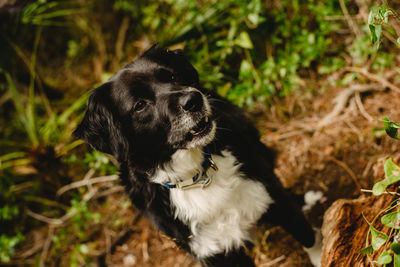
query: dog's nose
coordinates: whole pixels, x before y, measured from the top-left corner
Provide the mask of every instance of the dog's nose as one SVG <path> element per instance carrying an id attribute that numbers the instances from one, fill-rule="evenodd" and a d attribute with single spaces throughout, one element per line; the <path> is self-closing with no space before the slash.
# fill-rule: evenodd
<path id="1" fill-rule="evenodd" d="M 200 92 L 196 91 L 191 91 L 186 94 L 180 97 L 179 102 L 180 105 L 185 111 L 196 112 L 201 110 L 203 106 L 203 98 Z"/>

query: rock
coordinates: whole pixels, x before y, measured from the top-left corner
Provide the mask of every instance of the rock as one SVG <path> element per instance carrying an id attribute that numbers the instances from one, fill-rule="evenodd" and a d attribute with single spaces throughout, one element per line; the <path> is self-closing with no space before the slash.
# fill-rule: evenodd
<path id="1" fill-rule="evenodd" d="M 383 209 L 388 206 L 393 199 L 393 196 L 386 194 L 377 197 L 373 196 L 361 196 L 360 198 L 353 200 L 340 199 L 333 203 L 325 213 L 322 228 L 323 241 L 322 256 L 322 266 L 326 267 L 335 266 L 353 266 L 355 267 L 368 265 L 368 261 L 365 255 L 357 253 L 365 246 L 366 237 L 369 227 L 361 213 L 370 221 Z M 379 224 L 373 225 L 380 231 L 387 233 L 388 229 Z"/>

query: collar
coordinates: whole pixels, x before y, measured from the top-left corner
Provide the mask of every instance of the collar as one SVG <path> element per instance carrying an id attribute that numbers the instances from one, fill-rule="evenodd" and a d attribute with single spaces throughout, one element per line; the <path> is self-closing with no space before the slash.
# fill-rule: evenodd
<path id="1" fill-rule="evenodd" d="M 183 181 L 178 181 L 177 183 L 173 184 L 174 183 L 163 182 L 162 185 L 168 189 L 189 189 L 193 188 L 200 187 L 203 189 L 210 185 L 212 181 L 212 177 L 206 173 L 211 169 L 215 170 L 217 172 L 218 168 L 214 161 L 212 160 L 212 156 L 210 151 L 208 147 L 206 146 L 203 150 L 204 158 L 202 164 L 202 171 L 191 178 Z"/>

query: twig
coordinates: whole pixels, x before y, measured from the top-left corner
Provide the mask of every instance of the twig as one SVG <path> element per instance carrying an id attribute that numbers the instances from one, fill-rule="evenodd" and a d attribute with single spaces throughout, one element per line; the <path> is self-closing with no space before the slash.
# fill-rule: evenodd
<path id="1" fill-rule="evenodd" d="M 371 122 L 374 121 L 374 120 L 371 115 L 368 114 L 364 107 L 360 96 L 360 92 L 356 92 L 355 95 L 355 97 L 356 103 L 360 111 L 361 115 L 369 121 Z"/>
<path id="2" fill-rule="evenodd" d="M 94 166 L 94 168 L 92 168 L 87 172 L 82 180 L 82 181 L 86 181 L 93 177 L 93 176 L 95 173 L 95 167 L 96 169 L 99 165 L 99 162 L 96 162 Z"/>
<path id="3" fill-rule="evenodd" d="M 40 221 L 50 224 L 54 226 L 59 226 L 63 224 L 78 212 L 76 209 L 70 209 L 66 214 L 59 218 L 55 219 L 46 217 L 46 216 L 36 213 L 28 209 L 27 208 L 26 213 L 27 215 Z M 96 194 L 98 190 L 97 188 L 93 188 L 93 189 L 89 191 L 84 195 L 82 200 L 80 204 L 87 202 Z"/>
<path id="4" fill-rule="evenodd" d="M 385 191 L 381 193 L 386 194 L 387 194 L 400 196 L 400 193 L 399 193 L 392 191 Z M 373 193 L 373 191 L 368 189 L 360 189 L 361 192 L 372 193 Z"/>
<path id="5" fill-rule="evenodd" d="M 125 188 L 123 186 L 117 185 L 115 186 L 114 186 L 108 189 L 103 191 L 98 194 L 95 194 L 97 195 L 93 197 L 93 199 L 97 199 L 101 197 L 107 196 L 115 193 L 118 192 L 124 191 Z"/>
<path id="6" fill-rule="evenodd" d="M 74 182 L 65 186 L 64 186 L 57 191 L 57 195 L 59 196 L 68 191 L 75 188 L 79 188 L 79 187 L 91 185 L 96 183 L 109 182 L 118 180 L 118 175 L 111 175 L 107 176 L 103 176 L 86 180 L 84 179 L 80 181 Z"/>
<path id="7" fill-rule="evenodd" d="M 273 266 L 273 265 L 278 263 L 284 260 L 285 260 L 286 256 L 285 258 L 285 255 L 281 255 L 281 256 L 270 261 L 260 266 L 262 267 L 266 267 Z"/>
<path id="8" fill-rule="evenodd" d="M 361 185 L 353 171 L 347 166 L 347 164 L 342 161 L 339 160 L 331 156 L 328 156 L 329 160 L 333 161 L 334 162 L 343 168 L 350 176 L 355 184 L 358 188 L 358 190 L 361 190 Z"/>
<path id="9" fill-rule="evenodd" d="M 144 261 L 145 262 L 147 262 L 150 258 L 148 250 L 148 242 L 146 239 L 146 241 L 142 243 L 142 253 Z"/>
<path id="10" fill-rule="evenodd" d="M 384 30 L 383 33 L 384 36 L 396 46 L 398 46 L 398 43 L 396 38 L 391 35 L 388 31 Z"/>
<path id="11" fill-rule="evenodd" d="M 111 236 L 108 229 L 107 228 L 106 226 L 104 229 L 105 240 L 106 248 L 106 252 L 104 254 L 105 258 L 103 259 L 106 261 L 108 255 L 109 257 L 111 250 Z M 100 255 L 101 257 L 101 254 Z"/>
<path id="12" fill-rule="evenodd" d="M 356 67 L 345 67 L 345 70 L 352 72 L 360 73 L 369 79 L 379 83 L 385 87 L 387 87 L 394 91 L 399 92 L 400 92 L 400 88 L 395 85 L 387 80 L 388 79 L 383 78 L 369 72 L 365 69 Z"/>
<path id="13" fill-rule="evenodd" d="M 123 46 L 125 42 L 126 33 L 127 33 L 129 27 L 130 19 L 128 16 L 125 16 L 122 20 L 121 24 L 119 28 L 117 39 L 115 45 L 115 56 L 113 62 L 113 67 L 117 69 L 119 67 L 119 63 L 121 59 L 123 51 Z"/>
<path id="14" fill-rule="evenodd" d="M 64 221 L 62 218 L 66 215 L 63 216 L 63 217 L 56 219 L 50 218 L 34 212 L 29 209 L 27 209 L 26 212 L 27 215 L 33 218 L 46 223 L 54 225 L 60 225 L 65 222 Z"/>
<path id="15" fill-rule="evenodd" d="M 83 181 L 87 181 L 91 178 L 92 178 L 95 173 L 95 169 L 97 169 L 100 165 L 101 164 L 100 160 L 97 160 L 94 164 L 94 166 L 87 172 L 82 180 Z M 92 189 L 92 185 L 91 184 L 87 184 L 88 190 L 91 190 Z"/>
<path id="16" fill-rule="evenodd" d="M 359 37 L 362 35 L 360 29 L 359 30 L 358 26 L 353 20 L 349 13 L 345 4 L 344 0 L 340 0 L 339 3 L 345 17 L 350 27 L 358 38 Z"/>
<path id="17" fill-rule="evenodd" d="M 48 253 L 49 250 L 52 242 L 52 240 L 54 233 L 54 226 L 50 225 L 48 230 L 48 234 L 44 244 L 43 249 L 41 254 L 39 266 L 42 267 L 46 266 L 45 265 L 46 260 Z"/>
<path id="18" fill-rule="evenodd" d="M 334 99 L 335 105 L 332 111 L 319 121 L 317 128 L 321 128 L 328 125 L 333 122 L 334 118 L 338 116 L 342 111 L 346 105 L 349 99 L 354 93 L 358 92 L 360 93 L 369 91 L 373 90 L 380 91 L 384 90 L 383 86 L 379 84 L 355 84 L 346 89 L 339 93 L 337 97 Z"/>
<path id="19" fill-rule="evenodd" d="M 43 205 L 55 207 L 65 210 L 68 210 L 69 207 L 68 206 L 63 204 L 56 201 L 51 200 L 35 196 L 27 196 L 24 198 L 28 201 L 35 202 L 39 203 Z"/>
<path id="20" fill-rule="evenodd" d="M 329 16 L 323 16 L 323 19 L 329 21 L 347 20 L 348 20 L 348 17 L 340 15 L 331 15 Z M 361 14 L 356 14 L 358 15 L 348 15 L 353 19 L 360 20 L 364 19 L 363 18 Z"/>
<path id="21" fill-rule="evenodd" d="M 33 231 L 34 244 L 27 250 L 21 253 L 18 257 L 18 258 L 23 259 L 27 258 L 32 255 L 39 251 L 44 245 L 43 239 L 41 235 L 36 230 L 34 233 Z"/>
<path id="22" fill-rule="evenodd" d="M 280 136 L 269 137 L 267 138 L 267 142 L 273 141 L 277 141 L 281 140 L 295 136 L 304 134 L 305 131 L 306 133 L 306 129 L 299 129 L 301 130 L 297 130 L 289 131 L 279 135 Z"/>

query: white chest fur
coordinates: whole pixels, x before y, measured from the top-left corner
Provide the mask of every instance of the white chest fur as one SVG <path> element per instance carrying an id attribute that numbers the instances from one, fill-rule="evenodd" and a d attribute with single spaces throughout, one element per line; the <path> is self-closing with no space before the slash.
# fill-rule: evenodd
<path id="1" fill-rule="evenodd" d="M 171 202 L 175 209 L 175 216 L 190 225 L 193 235 L 190 245 L 194 253 L 201 258 L 228 251 L 234 248 L 239 248 L 246 241 L 252 241 L 251 230 L 257 221 L 273 201 L 261 183 L 244 177 L 244 174 L 239 171 L 240 166 L 234 156 L 229 151 L 223 151 L 222 156 L 212 155 L 212 159 L 218 167 L 218 171 L 211 173 L 213 181 L 206 189 L 196 188 L 186 190 L 176 189 L 171 189 L 170 194 Z M 175 153 L 170 164 L 157 171 L 153 178 L 153 182 L 174 182 L 179 179 L 192 177 L 201 170 L 201 164 L 203 160 L 202 150 L 198 149 L 191 150 L 180 150 Z"/>

